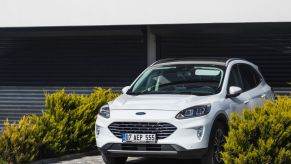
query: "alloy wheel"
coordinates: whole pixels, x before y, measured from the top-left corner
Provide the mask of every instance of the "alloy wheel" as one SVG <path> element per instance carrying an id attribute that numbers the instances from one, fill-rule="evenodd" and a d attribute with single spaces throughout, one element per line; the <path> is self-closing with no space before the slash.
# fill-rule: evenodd
<path id="1" fill-rule="evenodd" d="M 214 159 L 216 162 L 217 163 L 223 163 L 221 156 L 221 153 L 224 149 L 224 147 L 223 147 L 226 141 L 225 142 L 225 138 L 224 133 L 222 129 L 217 129 L 215 134 L 214 143 Z"/>

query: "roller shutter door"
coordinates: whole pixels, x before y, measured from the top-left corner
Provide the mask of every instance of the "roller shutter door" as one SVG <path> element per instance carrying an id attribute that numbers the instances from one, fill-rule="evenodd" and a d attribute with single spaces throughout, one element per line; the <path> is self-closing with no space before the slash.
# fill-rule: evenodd
<path id="1" fill-rule="evenodd" d="M 126 30 L 121 31 L 122 35 L 115 35 L 103 30 L 100 35 L 94 36 L 95 32 L 93 29 L 93 36 L 89 35 L 92 30 L 85 32 L 86 36 L 78 33 L 80 32 L 84 33 L 84 30 L 71 32 L 70 35 L 64 35 L 63 37 L 61 32 L 56 35 L 42 35 L 47 32 L 55 34 L 49 27 L 46 31 L 42 30 L 40 35 L 32 29 L 28 29 L 14 30 L 18 34 L 14 34 L 12 30 L 0 30 L 0 86 L 122 86 L 130 84 L 134 79 L 146 66 L 146 46 L 144 40 L 143 34 L 139 28 L 133 32 Z M 67 27 L 66 32 L 71 30 Z M 6 33 L 9 31 L 12 35 Z M 104 36 L 105 33 L 110 33 Z"/>
<path id="2" fill-rule="evenodd" d="M 200 33 L 193 33 L 190 28 L 181 32 L 174 32 L 157 34 L 158 50 L 157 49 L 158 58 L 168 58 L 191 57 L 225 57 L 244 58 L 258 65 L 266 80 L 274 87 L 290 87 L 291 77 L 291 28 L 287 29 L 287 27 L 282 30 L 270 29 L 262 34 L 256 24 L 256 30 L 249 32 L 236 32 L 236 28 L 230 28 L 234 31 L 230 33 L 223 32 L 215 33 L 216 32 L 208 33 L 204 31 Z M 225 24 L 225 31 L 231 30 Z M 188 29 L 189 34 L 187 36 L 186 33 Z M 261 29 L 264 29 L 263 24 Z M 249 27 L 250 30 L 253 27 Z"/>

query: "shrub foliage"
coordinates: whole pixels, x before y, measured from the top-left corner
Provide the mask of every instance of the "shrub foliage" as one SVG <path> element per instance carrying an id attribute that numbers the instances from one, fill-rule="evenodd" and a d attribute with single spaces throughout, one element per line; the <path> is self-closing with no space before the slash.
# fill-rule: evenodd
<path id="1" fill-rule="evenodd" d="M 229 124 L 230 130 L 226 139 L 226 143 L 224 147 L 225 151 L 221 154 L 223 159 L 226 164 L 231 163 L 291 163 L 291 98 L 285 97 L 279 97 L 277 101 L 273 102 L 268 100 L 265 105 L 261 107 L 258 107 L 253 110 L 245 110 L 241 115 L 237 115 L 233 114 L 231 117 L 231 120 Z"/>
<path id="2" fill-rule="evenodd" d="M 2 136 L 0 136 L 0 160 L 1 158 L 9 163 L 26 163 L 38 159 L 62 155 L 68 153 L 90 150 L 95 148 L 95 144 L 94 125 L 98 111 L 101 106 L 117 97 L 118 95 L 102 88 L 97 88 L 88 96 L 79 95 L 71 93 L 67 94 L 63 89 L 53 94 L 46 94 L 46 109 L 41 116 L 32 115 L 30 116 L 25 116 L 20 120 L 18 124 L 14 123 L 10 124 L 6 121 Z"/>

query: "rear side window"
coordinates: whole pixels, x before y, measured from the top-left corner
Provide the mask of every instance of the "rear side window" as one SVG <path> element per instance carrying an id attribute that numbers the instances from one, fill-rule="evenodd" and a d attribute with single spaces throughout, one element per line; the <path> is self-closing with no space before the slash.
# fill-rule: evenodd
<path id="1" fill-rule="evenodd" d="M 246 64 L 240 64 L 239 67 L 240 72 L 243 84 L 243 90 L 246 91 L 254 88 L 259 85 L 262 79 L 258 72 L 251 66 Z"/>

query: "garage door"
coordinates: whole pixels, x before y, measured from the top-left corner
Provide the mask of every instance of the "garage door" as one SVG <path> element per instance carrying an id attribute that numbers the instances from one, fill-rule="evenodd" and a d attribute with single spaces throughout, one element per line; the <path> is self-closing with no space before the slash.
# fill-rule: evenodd
<path id="1" fill-rule="evenodd" d="M 141 29 L 137 28 L 133 29 L 126 29 L 118 28 L 118 30 L 105 30 L 80 28 L 76 29 L 68 28 L 62 28 L 61 30 L 57 28 L 26 28 L 22 29 L 0 29 L 0 86 L 85 86 L 122 86 L 130 84 L 133 80 L 146 66 L 146 47 Z"/>
<path id="2" fill-rule="evenodd" d="M 194 25 L 185 28 L 177 27 L 173 27 L 169 29 L 162 27 L 156 29 L 157 36 L 158 58 L 168 58 L 191 57 L 226 57 L 243 58 L 253 62 L 258 65 L 267 81 L 274 87 L 288 87 L 291 80 L 291 28 L 290 24 L 250 24 L 246 25 Z"/>

